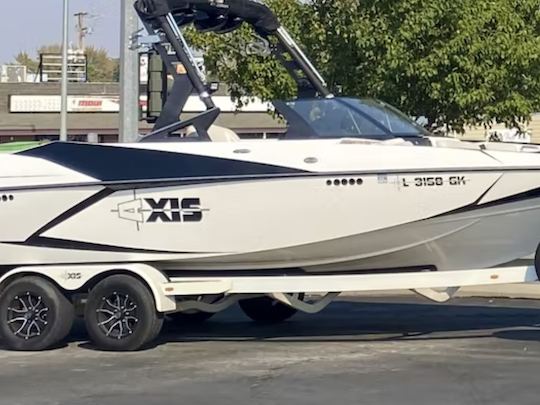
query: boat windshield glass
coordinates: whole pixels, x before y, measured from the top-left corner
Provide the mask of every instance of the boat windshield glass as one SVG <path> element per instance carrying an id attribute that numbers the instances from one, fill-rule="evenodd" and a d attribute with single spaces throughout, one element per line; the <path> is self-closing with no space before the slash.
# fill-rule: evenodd
<path id="1" fill-rule="evenodd" d="M 429 133 L 398 110 L 381 101 L 370 99 L 358 99 L 339 97 L 323 99 L 302 99 L 291 101 L 280 101 L 274 102 L 276 109 L 288 122 L 288 128 L 285 138 L 293 139 L 318 137 L 323 138 L 356 137 L 374 139 L 387 139 L 397 137 L 413 137 L 429 135 Z"/>

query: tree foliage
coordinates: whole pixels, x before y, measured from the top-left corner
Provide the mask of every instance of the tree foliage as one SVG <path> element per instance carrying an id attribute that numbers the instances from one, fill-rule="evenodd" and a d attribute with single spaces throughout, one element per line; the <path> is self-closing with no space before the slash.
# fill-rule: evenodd
<path id="1" fill-rule="evenodd" d="M 491 124 L 495 120 L 511 124 L 529 118 L 531 113 L 540 110 L 540 0 L 434 0 L 427 2 L 420 0 L 314 0 L 310 2 L 291 0 L 270 0 L 269 4 L 287 27 L 304 47 L 328 80 L 330 87 L 340 85 L 346 95 L 376 97 L 395 105 L 411 116 L 425 116 L 431 127 L 445 125 L 460 132 L 466 125 Z M 250 29 L 244 28 L 223 38 L 208 34 L 191 33 L 194 44 L 205 51 L 206 66 L 231 87 L 233 96 L 252 95 L 267 99 L 292 95 L 295 88 L 282 69 L 269 56 L 248 56 L 243 45 L 250 42 Z"/>
<path id="2" fill-rule="evenodd" d="M 85 52 L 87 57 L 88 71 L 88 75 L 89 81 L 96 82 L 111 82 L 119 80 L 119 60 L 116 58 L 111 58 L 105 49 L 92 47 L 86 47 Z"/>
<path id="3" fill-rule="evenodd" d="M 199 34 L 192 30 L 188 30 L 188 38 L 193 46 L 203 51 L 206 68 L 211 72 L 219 77 L 220 81 L 227 83 L 232 96 L 240 102 L 242 97 L 257 96 L 267 100 L 275 98 L 290 97 L 295 93 L 295 84 L 277 60 L 264 52 L 256 52 L 255 46 L 260 40 L 254 37 L 253 31 L 245 25 L 239 29 L 227 35 L 221 35 L 209 33 Z M 267 2 L 281 19 L 296 28 L 300 28 L 303 5 L 295 0 L 271 0 Z"/>
<path id="4" fill-rule="evenodd" d="M 93 82 L 114 82 L 119 80 L 119 60 L 115 58 L 111 58 L 105 49 L 90 46 L 85 48 L 85 52 L 87 59 L 87 73 L 88 81 Z M 45 53 L 61 53 L 61 45 L 55 44 L 51 45 L 45 45 L 40 47 L 37 52 L 38 56 L 34 59 L 25 52 L 20 52 L 15 58 L 16 63 L 27 66 L 29 73 L 37 73 L 39 62 L 39 55 Z"/>
<path id="5" fill-rule="evenodd" d="M 27 52 L 22 51 L 17 54 L 15 58 L 15 62 L 16 64 L 26 66 L 27 68 L 28 73 L 33 73 L 33 74 L 37 73 L 38 69 L 39 62 L 33 59 L 32 58 Z"/>

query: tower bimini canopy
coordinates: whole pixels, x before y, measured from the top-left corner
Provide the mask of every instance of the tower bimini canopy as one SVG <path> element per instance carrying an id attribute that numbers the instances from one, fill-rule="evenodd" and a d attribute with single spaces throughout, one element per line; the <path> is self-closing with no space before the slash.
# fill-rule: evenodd
<path id="1" fill-rule="evenodd" d="M 259 36 L 264 38 L 275 37 L 275 41 L 268 41 L 272 52 L 287 70 L 297 84 L 299 97 L 332 97 L 323 78 L 289 34 L 280 24 L 278 19 L 262 0 L 137 0 L 134 6 L 147 31 L 152 35 L 156 35 L 160 39 L 152 44 L 163 60 L 169 72 L 174 78 L 174 83 L 152 133 L 146 136 L 142 141 L 169 141 L 172 133 L 190 125 L 194 126 L 201 138 L 208 139 L 207 130 L 220 113 L 210 96 L 204 76 L 197 66 L 180 28 L 190 23 L 200 32 L 228 33 L 238 28 L 244 23 L 249 24 Z M 182 122 L 178 118 L 189 96 L 194 89 L 206 106 L 206 111 L 195 117 Z M 186 69 L 186 75 L 179 75 L 174 66 L 179 61 Z M 174 56 L 166 47 L 167 43 L 174 52 Z"/>
<path id="2" fill-rule="evenodd" d="M 194 21 L 198 28 L 218 32 L 227 32 L 238 27 L 244 21 L 254 27 L 257 32 L 262 35 L 274 34 L 280 26 L 278 19 L 272 11 L 263 3 L 257 0 L 194 0 L 190 1 L 180 0 L 142 0 L 137 3 L 139 11 L 151 19 L 169 14 L 183 16 L 179 21 L 181 25 Z"/>

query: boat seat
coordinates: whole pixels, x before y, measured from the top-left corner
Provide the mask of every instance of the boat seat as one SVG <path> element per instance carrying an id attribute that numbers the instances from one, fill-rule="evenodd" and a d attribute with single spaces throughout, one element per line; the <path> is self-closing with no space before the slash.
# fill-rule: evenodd
<path id="1" fill-rule="evenodd" d="M 240 141 L 239 136 L 233 131 L 227 128 L 215 125 L 211 125 L 208 130 L 208 134 L 212 142 L 236 142 Z M 198 135 L 196 130 L 194 126 L 188 126 L 186 129 L 186 137 L 197 137 Z"/>

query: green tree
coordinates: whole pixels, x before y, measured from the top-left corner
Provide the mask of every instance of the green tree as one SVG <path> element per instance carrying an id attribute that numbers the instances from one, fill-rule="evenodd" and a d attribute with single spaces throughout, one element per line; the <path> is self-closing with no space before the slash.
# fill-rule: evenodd
<path id="1" fill-rule="evenodd" d="M 88 73 L 88 80 L 94 82 L 111 82 L 119 80 L 115 77 L 118 71 L 119 64 L 118 60 L 110 57 L 105 49 L 100 49 L 90 46 L 85 49 L 85 53 L 87 57 Z"/>
<path id="2" fill-rule="evenodd" d="M 27 68 L 28 73 L 37 73 L 39 63 L 31 58 L 30 55 L 29 56 L 27 52 L 20 52 L 16 55 L 15 59 L 15 63 L 21 65 L 26 66 Z"/>
<path id="3" fill-rule="evenodd" d="M 245 25 L 230 34 L 223 35 L 208 33 L 200 34 L 191 29 L 186 32 L 189 42 L 204 53 L 205 66 L 210 72 L 228 85 L 232 96 L 241 104 L 241 97 L 257 96 L 267 100 L 275 98 L 287 98 L 293 96 L 295 91 L 295 84 L 277 60 L 264 52 L 252 52 L 253 45 L 260 41 L 251 29 Z M 303 10 L 307 7 L 296 0 L 271 0 L 267 2 L 289 29 L 300 30 L 303 18 Z"/>
<path id="4" fill-rule="evenodd" d="M 411 116 L 426 116 L 431 127 L 446 125 L 461 132 L 466 125 L 489 124 L 496 120 L 510 124 L 529 118 L 531 113 L 540 110 L 540 0 L 435 0 L 428 2 L 420 0 L 315 0 L 309 2 L 290 0 L 273 0 L 268 2 L 284 24 L 303 45 L 327 78 L 330 86 L 341 85 L 346 95 L 376 97 L 395 105 Z M 237 46 L 247 40 L 250 31 L 243 29 L 218 40 L 211 34 L 191 34 L 195 44 L 204 51 L 208 67 L 233 88 L 233 96 L 254 95 L 267 99 L 290 95 L 294 87 L 283 71 L 270 58 L 262 56 L 249 57 Z"/>
<path id="5" fill-rule="evenodd" d="M 49 45 L 44 45 L 40 47 L 37 51 L 38 55 L 46 53 L 59 54 L 61 53 L 62 49 L 61 45 L 57 44 L 51 44 Z"/>

